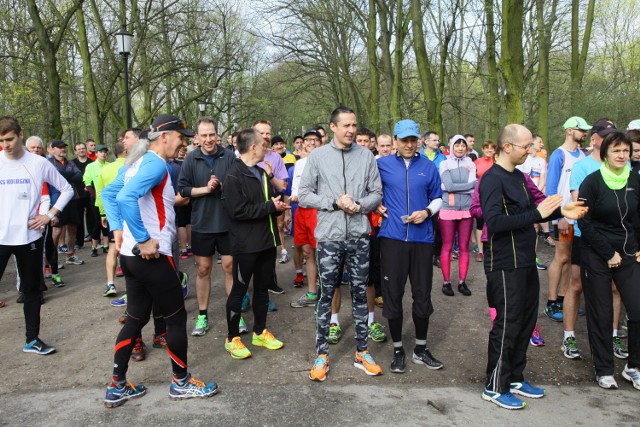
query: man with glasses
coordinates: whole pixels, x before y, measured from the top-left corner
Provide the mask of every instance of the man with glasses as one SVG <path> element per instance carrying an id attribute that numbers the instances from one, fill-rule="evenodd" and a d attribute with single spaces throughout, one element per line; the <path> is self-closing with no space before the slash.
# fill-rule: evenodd
<path id="1" fill-rule="evenodd" d="M 121 263 L 125 276 L 128 300 L 127 319 L 116 340 L 112 381 L 107 388 L 104 404 L 109 408 L 120 406 L 130 399 L 146 395 L 146 388 L 141 385 L 137 386 L 127 381 L 126 376 L 131 353 L 144 325 L 148 322 L 153 306 L 160 312 L 167 325 L 166 349 L 171 361 L 173 376 L 168 396 L 173 400 L 210 397 L 219 391 L 215 383 L 204 383 L 193 378 L 187 368 L 187 350 L 188 344 L 186 328 L 187 317 L 178 272 L 172 259 L 172 248 L 176 235 L 174 206 L 175 194 L 167 165 L 168 159 L 175 158 L 186 137 L 193 137 L 194 133 L 187 129 L 183 121 L 173 115 L 160 115 L 153 122 L 148 135 L 149 150 L 131 164 L 121 169 L 116 179 L 102 191 L 102 199 L 109 223 L 115 238 L 116 248 L 121 250 Z"/>
<path id="2" fill-rule="evenodd" d="M 562 206 L 573 201 L 570 191 L 570 176 L 574 165 L 586 156 L 579 148 L 579 144 L 584 143 L 587 132 L 591 128 L 583 118 L 575 116 L 570 118 L 564 123 L 563 128 L 565 135 L 565 142 L 551 154 L 549 161 L 546 186 L 546 196 L 561 194 L 563 198 Z M 571 276 L 571 265 L 570 261 L 574 229 L 572 220 L 564 218 L 553 221 L 554 227 L 554 236 L 556 240 L 555 253 L 554 257 L 548 268 L 548 300 L 544 312 L 552 321 L 563 322 L 562 304 Z M 563 344 L 563 350 L 566 354 L 567 349 Z"/>

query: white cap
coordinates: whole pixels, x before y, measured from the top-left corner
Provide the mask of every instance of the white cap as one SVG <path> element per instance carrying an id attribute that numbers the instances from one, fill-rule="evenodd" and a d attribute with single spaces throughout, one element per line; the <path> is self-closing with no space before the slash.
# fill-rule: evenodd
<path id="1" fill-rule="evenodd" d="M 640 119 L 634 119 L 636 120 L 632 120 L 628 125 L 627 130 L 640 130 Z"/>

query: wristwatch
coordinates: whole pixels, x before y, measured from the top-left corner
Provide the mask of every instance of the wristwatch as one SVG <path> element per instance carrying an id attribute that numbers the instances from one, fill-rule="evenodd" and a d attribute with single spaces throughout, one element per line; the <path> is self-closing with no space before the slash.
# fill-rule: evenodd
<path id="1" fill-rule="evenodd" d="M 49 219 L 50 220 L 52 220 L 56 215 L 50 212 L 47 212 L 46 215 Z"/>

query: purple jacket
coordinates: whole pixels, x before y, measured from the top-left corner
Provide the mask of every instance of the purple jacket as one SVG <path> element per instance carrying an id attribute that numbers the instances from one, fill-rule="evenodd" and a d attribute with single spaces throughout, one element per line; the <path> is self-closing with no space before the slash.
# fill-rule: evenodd
<path id="1" fill-rule="evenodd" d="M 480 204 L 479 186 L 482 178 L 478 178 L 475 189 L 473 194 L 470 208 L 470 212 L 473 217 L 482 219 L 483 215 Z M 538 188 L 534 182 L 531 179 L 528 174 L 523 174 L 527 182 L 527 187 L 536 204 L 539 205 L 546 197 Z M 481 241 L 486 243 L 488 240 L 486 223 L 482 228 Z"/>

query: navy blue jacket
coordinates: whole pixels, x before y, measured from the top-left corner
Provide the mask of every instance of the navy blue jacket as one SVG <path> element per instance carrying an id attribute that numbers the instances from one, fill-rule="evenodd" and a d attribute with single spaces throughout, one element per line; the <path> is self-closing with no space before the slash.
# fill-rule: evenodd
<path id="1" fill-rule="evenodd" d="M 383 192 L 383 204 L 387 209 L 387 218 L 383 218 L 378 237 L 417 243 L 434 243 L 434 237 L 432 221 L 428 219 L 421 224 L 403 223 L 400 216 L 409 215 L 415 211 L 426 209 L 433 199 L 442 198 L 441 181 L 440 176 L 433 162 L 424 156 L 416 153 L 407 169 L 404 159 L 397 154 L 379 158 L 377 162 L 382 182 Z"/>

